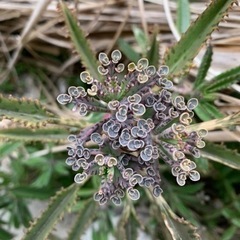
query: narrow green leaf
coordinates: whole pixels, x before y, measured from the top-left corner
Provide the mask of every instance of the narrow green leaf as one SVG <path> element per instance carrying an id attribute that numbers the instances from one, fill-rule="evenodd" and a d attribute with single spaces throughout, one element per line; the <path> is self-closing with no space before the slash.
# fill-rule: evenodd
<path id="1" fill-rule="evenodd" d="M 203 102 L 199 102 L 197 107 L 194 110 L 194 111 L 199 118 L 203 121 L 208 121 L 212 119 L 212 117 L 209 113 L 205 108 L 203 104 L 201 103 Z"/>
<path id="2" fill-rule="evenodd" d="M 232 0 L 214 0 L 206 9 L 188 29 L 182 37 L 170 51 L 166 53 L 165 58 L 165 63 L 169 68 L 170 74 L 178 74 L 182 72 L 186 67 L 191 60 L 195 57 L 199 50 L 201 46 L 206 40 L 210 35 L 214 29 L 221 20 L 223 16 L 227 13 L 228 9 L 234 1 Z"/>
<path id="3" fill-rule="evenodd" d="M 212 93 L 226 88 L 228 87 L 235 82 L 240 81 L 240 66 L 238 66 L 238 67 L 230 69 L 229 71 L 226 71 L 219 75 L 215 77 L 209 82 L 205 84 L 204 84 L 203 88 L 204 86 L 203 90 L 208 93 Z"/>
<path id="4" fill-rule="evenodd" d="M 25 227 L 29 226 L 29 222 L 31 219 L 31 215 L 29 210 L 28 207 L 27 203 L 21 199 L 19 199 L 15 198 L 12 202 L 12 213 L 10 216 L 10 222 L 13 223 L 16 228 L 18 228 L 22 225 L 26 226 Z"/>
<path id="5" fill-rule="evenodd" d="M 145 34 L 142 30 L 142 29 L 139 28 L 135 26 L 133 27 L 133 31 L 136 41 L 141 49 L 141 51 L 144 57 L 145 56 L 146 56 L 148 44 L 148 40 L 146 35 Z"/>
<path id="6" fill-rule="evenodd" d="M 67 25 L 67 27 L 70 33 L 70 36 L 75 47 L 79 54 L 80 58 L 85 66 L 92 76 L 100 81 L 102 78 L 97 69 L 98 69 L 98 64 L 94 54 L 87 40 L 83 31 L 80 27 L 77 22 L 77 20 L 72 14 L 63 1 L 60 1 L 61 5 L 61 9 L 62 9 L 65 21 Z"/>
<path id="7" fill-rule="evenodd" d="M 127 219 L 126 228 L 126 239 L 129 240 L 137 240 L 138 238 L 138 225 L 139 225 L 135 218 L 131 214 L 128 220 Z"/>
<path id="8" fill-rule="evenodd" d="M 177 27 L 180 33 L 184 33 L 186 31 L 190 24 L 190 10 L 189 1 L 187 0 L 178 0 L 177 3 Z"/>
<path id="9" fill-rule="evenodd" d="M 240 170 L 240 154 L 235 151 L 232 150 L 227 148 L 224 146 L 211 143 L 206 143 L 206 145 L 201 151 L 201 153 L 202 157 L 207 158 L 216 162 L 223 164 L 232 168 Z"/>
<path id="10" fill-rule="evenodd" d="M 196 232 L 197 228 L 193 226 L 190 222 L 185 221 L 184 219 L 180 218 L 172 211 L 170 207 L 162 196 L 161 196 L 156 199 L 154 199 L 159 207 L 165 224 L 171 235 L 173 240 L 178 240 L 182 239 L 187 240 L 201 240 L 200 235 Z"/>
<path id="11" fill-rule="evenodd" d="M 137 63 L 137 62 L 140 58 L 140 54 L 135 51 L 131 46 L 130 44 L 125 41 L 125 40 L 120 38 L 117 43 L 118 43 L 118 46 L 120 50 L 128 59 L 129 60 L 134 62 Z"/>
<path id="12" fill-rule="evenodd" d="M 115 230 L 117 230 L 115 236 L 117 240 L 125 240 L 127 239 L 126 226 L 128 220 L 130 216 L 131 211 L 131 207 L 129 203 L 126 200 L 123 211 L 118 223 L 118 228 Z"/>
<path id="13" fill-rule="evenodd" d="M 21 187 L 16 187 L 10 190 L 12 194 L 13 194 L 17 197 L 23 198 L 36 199 L 47 199 L 52 195 L 52 191 L 50 191 L 47 189 L 42 188 L 42 189 L 32 187 L 20 186 Z"/>
<path id="14" fill-rule="evenodd" d="M 209 114 L 213 119 L 220 118 L 224 117 L 224 116 L 217 108 L 214 104 L 207 101 L 204 101 L 202 102 L 203 106 Z"/>
<path id="15" fill-rule="evenodd" d="M 35 221 L 30 227 L 25 234 L 23 240 L 40 240 L 47 239 L 47 237 L 53 228 L 56 223 L 60 218 L 63 213 L 72 205 L 75 199 L 76 193 L 78 189 L 77 185 L 74 184 L 69 187 L 58 192 L 55 197 L 53 197 L 48 207 L 43 213 L 40 218 L 36 219 Z"/>
<path id="16" fill-rule="evenodd" d="M 53 172 L 52 173 L 52 168 L 50 167 L 44 167 L 42 170 L 42 171 L 39 177 L 32 183 L 32 187 L 38 188 L 42 188 L 48 186 L 51 179 L 52 174 Z"/>
<path id="17" fill-rule="evenodd" d="M 5 240 L 9 240 L 13 239 L 13 235 L 9 232 L 2 228 L 0 228 L 0 239 Z"/>
<path id="18" fill-rule="evenodd" d="M 93 239 L 100 240 L 104 240 L 109 239 L 109 236 L 112 232 L 113 234 L 113 225 L 111 220 L 112 216 L 112 212 L 107 209 L 99 209 L 98 213 L 97 211 L 98 219 L 98 229 L 93 231 Z"/>
<path id="19" fill-rule="evenodd" d="M 84 187 L 86 188 L 80 189 L 82 190 L 78 192 L 78 196 L 86 198 L 84 197 L 88 197 L 93 196 L 96 191 L 94 188 L 90 188 Z"/>
<path id="20" fill-rule="evenodd" d="M 49 116 L 50 113 L 47 112 L 46 109 L 42 106 L 38 100 L 36 100 L 27 99 L 21 98 L 23 99 L 12 97 L 13 96 L 5 97 L 2 95 L 0 95 L 0 105 L 1 113 L 0 117 L 1 116 L 5 113 L 2 111 L 19 112 L 23 114 L 28 114 L 37 115 L 34 117 L 39 118 L 41 118 L 41 116 Z"/>
<path id="21" fill-rule="evenodd" d="M 32 141 L 54 142 L 61 142 L 59 141 L 65 142 L 68 135 L 69 135 L 68 131 L 63 129 L 50 127 L 42 129 L 36 129 L 34 130 L 26 128 L 18 128 L 0 129 L 0 140 L 12 140 L 14 141 L 19 140 L 27 142 Z"/>
<path id="22" fill-rule="evenodd" d="M 158 32 L 156 29 L 154 33 L 152 36 L 151 42 L 150 44 L 150 48 L 147 54 L 147 58 L 148 58 L 150 66 L 151 65 L 153 65 L 158 68 L 159 64 L 160 55 L 159 52 L 159 41 L 157 40 L 157 36 Z"/>
<path id="23" fill-rule="evenodd" d="M 197 89 L 201 89 L 201 85 L 204 81 L 207 74 L 207 72 L 210 66 L 212 59 L 212 53 L 213 55 L 212 47 L 213 46 L 209 45 L 204 55 L 200 66 L 198 72 L 197 76 L 194 83 L 194 87 Z"/>
<path id="24" fill-rule="evenodd" d="M 198 158 L 194 158 L 194 160 L 197 166 L 199 171 L 201 172 L 199 173 L 207 174 L 209 171 L 209 161 L 206 159 L 202 157 Z"/>
<path id="25" fill-rule="evenodd" d="M 84 205 L 84 206 L 82 210 L 78 215 L 77 219 L 68 237 L 69 240 L 79 240 L 80 238 L 84 233 L 87 228 L 92 222 L 96 214 L 96 202 L 91 199 Z"/>
<path id="26" fill-rule="evenodd" d="M 231 226 L 225 230 L 222 236 L 221 240 L 229 240 L 233 239 L 234 236 L 237 230 L 237 227 L 233 225 L 234 226 Z"/>
<path id="27" fill-rule="evenodd" d="M 68 167 L 65 163 L 65 161 L 61 161 L 63 162 L 58 162 L 54 164 L 54 172 L 55 172 L 60 175 L 67 175 L 69 174 Z"/>
<path id="28" fill-rule="evenodd" d="M 206 101 L 202 100 L 194 110 L 198 117 L 203 121 L 207 121 L 218 118 L 222 118 L 223 116 L 223 115 L 213 104 Z"/>
<path id="29" fill-rule="evenodd" d="M 13 152 L 21 146 L 23 144 L 20 142 L 11 142 L 7 143 L 0 143 L 0 157 L 4 157 Z"/>
<path id="30" fill-rule="evenodd" d="M 0 120 L 4 117 L 9 119 L 13 119 L 18 122 L 23 123 L 26 125 L 28 123 L 31 125 L 35 124 L 40 124 L 40 125 L 48 122 L 51 116 L 53 118 L 53 114 L 47 111 L 43 105 L 37 100 L 26 99 L 22 98 L 16 98 L 11 96 L 7 97 L 0 95 Z"/>

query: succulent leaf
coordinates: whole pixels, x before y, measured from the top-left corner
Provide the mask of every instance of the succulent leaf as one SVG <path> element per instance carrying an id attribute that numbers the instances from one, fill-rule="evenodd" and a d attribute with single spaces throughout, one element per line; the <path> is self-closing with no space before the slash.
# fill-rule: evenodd
<path id="1" fill-rule="evenodd" d="M 97 61 L 95 57 L 94 58 L 95 55 L 90 47 L 88 42 L 83 31 L 79 26 L 76 19 L 75 19 L 66 5 L 62 0 L 61 3 L 61 7 L 64 17 L 66 23 L 72 40 L 77 51 L 78 51 L 80 58 L 85 66 L 90 71 L 94 78 L 96 78 L 99 80 L 103 79 L 102 78 L 97 69 L 98 69 Z"/>
<path id="2" fill-rule="evenodd" d="M 60 218 L 63 213 L 72 205 L 75 199 L 78 188 L 75 184 L 74 184 L 69 187 L 65 189 L 60 190 L 52 199 L 47 209 L 42 213 L 41 217 L 35 220 L 27 230 L 24 237 L 23 236 L 23 240 L 33 240 L 31 239 L 39 240 L 46 239 L 49 234 L 54 227 L 56 223 Z"/>
<path id="3" fill-rule="evenodd" d="M 233 0 L 228 0 L 224 1 L 220 0 L 213 0 L 210 4 L 206 9 L 196 20 L 188 29 L 178 42 L 177 42 L 175 46 L 170 49 L 166 54 L 164 60 L 165 58 L 165 64 L 169 67 L 171 75 L 176 75 L 182 72 L 187 66 L 190 61 L 195 57 L 199 50 L 201 46 L 206 40 L 210 35 L 214 29 L 222 19 L 227 12 L 230 7 L 234 2 Z"/>

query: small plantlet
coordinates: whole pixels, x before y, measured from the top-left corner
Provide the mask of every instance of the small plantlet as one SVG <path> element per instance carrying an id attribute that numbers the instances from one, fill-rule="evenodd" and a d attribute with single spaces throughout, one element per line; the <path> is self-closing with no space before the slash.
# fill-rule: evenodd
<path id="1" fill-rule="evenodd" d="M 193 98 L 185 102 L 184 97 L 176 95 L 170 91 L 173 85 L 171 81 L 167 79 L 168 67 L 163 65 L 157 70 L 148 63 L 148 59 L 142 57 L 136 64 L 130 63 L 125 67 L 123 63 L 119 63 L 122 55 L 119 50 L 113 50 L 110 60 L 105 53 L 99 53 L 99 60 L 101 64 L 98 68 L 99 73 L 103 76 L 103 80 L 95 79 L 89 72 L 85 71 L 80 74 L 80 80 L 92 86 L 86 90 L 82 87 L 72 86 L 68 88 L 68 94 L 60 94 L 57 99 L 60 104 L 72 103 L 74 111 L 78 111 L 81 117 L 90 112 L 105 112 L 106 116 L 103 120 L 83 130 L 77 135 L 70 135 L 68 139 L 72 144 L 68 149 L 69 156 L 65 162 L 72 167 L 73 171 L 81 171 L 76 174 L 74 179 L 76 183 L 81 183 L 92 175 L 100 175 L 102 180 L 98 191 L 93 198 L 101 204 L 105 204 L 110 200 L 117 205 L 121 204 L 121 200 L 126 192 L 133 201 L 139 199 L 140 193 L 136 186 L 150 188 L 154 196 L 158 197 L 162 192 L 160 184 L 159 161 L 163 160 L 171 167 L 173 175 L 180 186 L 184 186 L 188 177 L 193 181 L 198 181 L 200 177 L 194 162 L 186 157 L 191 154 L 196 158 L 200 157 L 199 148 L 204 147 L 203 137 L 207 134 L 206 130 L 187 132 L 185 127 L 191 124 L 194 114 L 192 110 L 198 105 L 198 100 Z"/>

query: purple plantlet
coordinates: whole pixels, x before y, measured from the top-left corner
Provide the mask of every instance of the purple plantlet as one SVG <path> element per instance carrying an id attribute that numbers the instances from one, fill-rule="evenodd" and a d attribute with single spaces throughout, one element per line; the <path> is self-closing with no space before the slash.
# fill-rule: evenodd
<path id="1" fill-rule="evenodd" d="M 169 71 L 167 66 L 161 66 L 158 70 L 153 66 L 149 66 L 148 59 L 142 58 L 136 63 L 130 63 L 126 66 L 120 62 L 122 55 L 119 50 L 113 50 L 110 58 L 104 53 L 100 53 L 98 59 L 101 64 L 98 68 L 98 72 L 102 75 L 101 81 L 92 77 L 91 72 L 85 71 L 80 74 L 81 81 L 89 85 L 87 91 L 82 87 L 69 86 L 67 94 L 61 94 L 56 98 L 59 103 L 65 105 L 70 103 L 74 110 L 84 117 L 90 112 L 104 112 L 108 114 L 104 120 L 84 129 L 76 135 L 70 135 L 67 140 L 73 145 L 67 148 L 69 156 L 66 160 L 66 164 L 72 167 L 73 171 L 81 171 L 74 176 L 75 183 L 82 183 L 89 177 L 96 174 L 101 177 L 100 189 L 93 197 L 102 206 L 111 200 L 116 205 L 121 205 L 121 199 L 127 194 L 133 200 L 140 199 L 140 194 L 136 187 L 142 187 L 151 188 L 154 197 L 158 197 L 163 193 L 160 184 L 160 168 L 159 161 L 163 161 L 171 167 L 172 175 L 176 177 L 177 183 L 181 186 L 185 185 L 188 177 L 193 181 L 198 181 L 201 175 L 195 170 L 197 165 L 185 156 L 201 157 L 199 149 L 205 146 L 203 139 L 208 132 L 204 129 L 197 131 L 185 131 L 191 123 L 194 115 L 193 111 L 199 103 L 195 97 L 190 99 L 186 102 L 183 97 L 172 93 L 173 82 L 166 78 Z"/>

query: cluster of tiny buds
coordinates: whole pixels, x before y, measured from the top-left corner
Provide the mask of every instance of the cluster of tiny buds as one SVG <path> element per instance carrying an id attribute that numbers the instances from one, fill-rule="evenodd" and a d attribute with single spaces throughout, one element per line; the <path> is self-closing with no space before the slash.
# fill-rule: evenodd
<path id="1" fill-rule="evenodd" d="M 101 65 L 97 68 L 103 79 L 94 79 L 89 72 L 85 71 L 80 74 L 80 79 L 91 86 L 86 90 L 82 87 L 69 87 L 68 94 L 60 94 L 57 99 L 60 104 L 73 104 L 73 111 L 78 111 L 82 117 L 89 112 L 106 112 L 104 120 L 84 129 L 78 135 L 70 135 L 68 139 L 71 144 L 68 148 L 68 157 L 66 162 L 73 170 L 78 172 L 74 179 L 76 183 L 83 183 L 90 175 L 98 175 L 102 178 L 99 189 L 95 194 L 93 198 L 101 204 L 105 204 L 110 200 L 117 205 L 121 204 L 121 199 L 127 194 L 133 200 L 139 199 L 140 195 L 138 186 L 149 188 L 154 196 L 158 197 L 162 192 L 160 185 L 161 180 L 160 173 L 160 161 L 162 160 L 170 166 L 173 175 L 180 186 L 185 185 L 188 176 L 192 181 L 198 181 L 200 176 L 196 169 L 196 163 L 187 158 L 187 154 L 196 158 L 200 157 L 199 148 L 203 148 L 205 144 L 202 138 L 206 136 L 207 131 L 203 129 L 199 131 L 189 131 L 187 126 L 191 124 L 194 115 L 193 110 L 198 104 L 197 98 L 192 98 L 187 101 L 181 96 L 176 95 L 170 91 L 173 85 L 171 81 L 167 79 L 168 69 L 165 65 L 156 70 L 154 66 L 150 66 L 146 58 L 141 59 L 136 63 L 129 63 L 125 71 L 124 63 L 119 63 L 122 53 L 118 50 L 113 50 L 110 60 L 105 53 L 99 53 L 99 61 Z"/>

